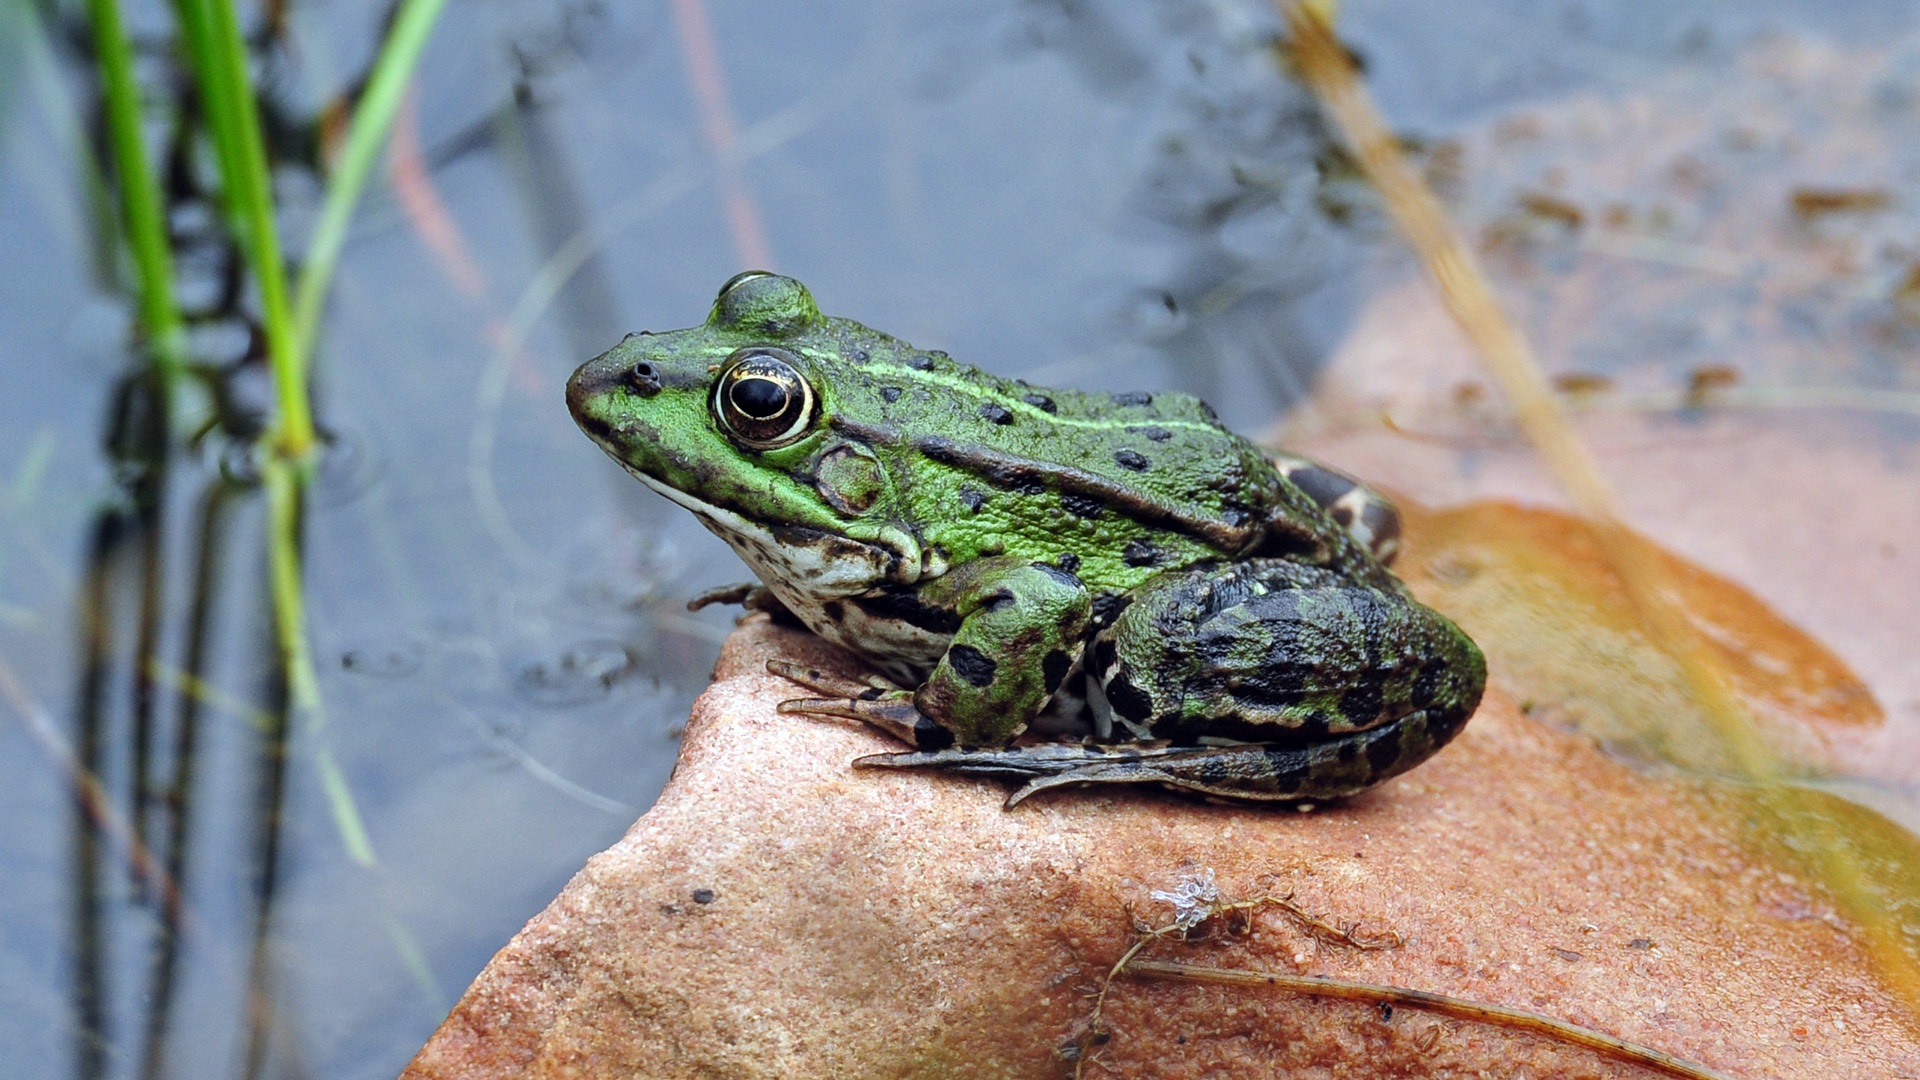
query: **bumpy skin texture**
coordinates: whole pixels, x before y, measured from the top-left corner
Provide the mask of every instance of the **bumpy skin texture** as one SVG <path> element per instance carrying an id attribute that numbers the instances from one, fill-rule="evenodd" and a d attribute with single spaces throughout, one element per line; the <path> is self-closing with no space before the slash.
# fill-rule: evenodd
<path id="1" fill-rule="evenodd" d="M 913 743 L 917 752 L 863 759 L 863 764 L 938 768 L 1027 780 L 1014 799 L 1057 784 L 1151 782 L 1228 798 L 1301 800 L 1349 795 L 1421 762 L 1454 735 L 1476 707 L 1485 677 L 1481 653 L 1450 621 L 1412 600 L 1382 562 L 1398 542 L 1392 508 L 1348 479 L 1299 458 L 1273 456 L 1222 427 L 1204 403 L 1180 393 L 1114 394 L 1044 389 L 990 375 L 847 320 L 822 316 L 802 284 L 754 271 L 726 283 L 705 325 L 671 333 L 633 335 L 574 373 L 567 402 L 582 429 L 637 478 L 687 508 L 735 548 L 781 605 L 818 634 L 870 660 L 905 690 L 843 683 L 810 672 L 782 671 L 829 697 L 790 703 L 788 711 L 858 717 Z M 1060 741 L 1013 746 L 1036 719 Z"/>

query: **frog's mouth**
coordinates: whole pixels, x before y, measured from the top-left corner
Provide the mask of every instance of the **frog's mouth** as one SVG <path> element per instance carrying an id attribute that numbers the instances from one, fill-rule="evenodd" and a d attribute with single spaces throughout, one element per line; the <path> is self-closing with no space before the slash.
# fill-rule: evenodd
<path id="1" fill-rule="evenodd" d="M 693 513 L 707 529 L 728 543 L 765 583 L 791 605 L 801 597 L 833 597 L 854 595 L 885 583 L 910 583 L 917 575 L 918 563 L 887 547 L 804 526 L 768 526 L 717 504 L 708 503 L 622 462 L 624 468 L 647 487 Z"/>
<path id="2" fill-rule="evenodd" d="M 648 488 L 693 513 L 709 529 L 724 538 L 733 533 L 763 533 L 768 531 L 739 513 L 700 499 L 668 484 L 623 461 L 596 438 L 595 440 L 631 475 Z"/>
<path id="3" fill-rule="evenodd" d="M 612 454 L 611 446 L 614 440 L 614 429 L 608 422 L 596 415 L 573 408 L 573 416 L 577 424 L 590 439 L 604 451 Z M 573 406 L 572 396 L 569 394 L 569 406 Z"/>
<path id="4" fill-rule="evenodd" d="M 798 525 L 778 526 L 766 525 L 730 508 L 697 497 L 625 460 L 616 449 L 620 437 L 608 426 L 591 424 L 582 416 L 581 427 L 603 451 L 644 486 L 692 513 L 707 529 L 728 543 L 762 580 L 780 592 L 790 589 L 800 596 L 842 596 L 855 594 L 884 583 L 907 583 L 917 577 L 920 570 L 917 548 L 912 559 L 886 547 Z"/>

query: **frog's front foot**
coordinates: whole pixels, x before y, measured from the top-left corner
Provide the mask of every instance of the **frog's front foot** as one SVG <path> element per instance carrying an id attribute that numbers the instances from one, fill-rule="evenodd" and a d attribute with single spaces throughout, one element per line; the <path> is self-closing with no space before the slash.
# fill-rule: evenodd
<path id="1" fill-rule="evenodd" d="M 825 697 L 792 699 L 780 702 L 776 710 L 782 714 L 834 717 L 858 721 L 884 732 L 905 743 L 928 750 L 951 745 L 952 735 L 919 712 L 910 692 L 874 674 L 857 681 L 786 660 L 769 659 L 766 670 Z"/>
<path id="2" fill-rule="evenodd" d="M 738 605 L 746 612 L 764 612 L 777 624 L 794 628 L 804 628 L 804 624 L 768 589 L 758 582 L 746 582 L 710 589 L 690 599 L 685 606 L 689 612 L 697 612 L 709 606 L 722 605 Z"/>

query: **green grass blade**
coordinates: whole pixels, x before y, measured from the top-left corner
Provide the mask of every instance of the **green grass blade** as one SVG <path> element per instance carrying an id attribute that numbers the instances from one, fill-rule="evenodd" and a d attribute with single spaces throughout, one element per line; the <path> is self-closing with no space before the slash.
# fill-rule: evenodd
<path id="1" fill-rule="evenodd" d="M 226 216 L 239 237 L 260 292 L 263 324 L 278 404 L 274 423 L 264 439 L 268 452 L 262 468 L 267 499 L 270 584 L 275 629 L 294 716 L 316 739 L 316 764 L 330 810 L 349 856 L 363 867 L 377 863 L 370 839 L 341 769 L 324 737 L 325 713 L 307 634 L 300 543 L 301 506 L 315 440 L 308 395 L 305 355 L 291 318 L 286 272 L 277 236 L 266 150 L 236 13 L 228 0 L 176 0 L 184 37 L 219 163 Z"/>
<path id="2" fill-rule="evenodd" d="M 163 202 L 142 137 L 142 118 L 131 47 L 115 0 L 89 0 L 89 14 L 100 73 L 115 176 L 118 182 L 123 226 L 139 280 L 140 324 L 146 336 L 160 380 L 161 392 L 170 399 L 184 365 L 182 322 L 174 292 L 174 273 Z"/>
<path id="3" fill-rule="evenodd" d="M 289 690 L 291 713 L 314 740 L 317 769 L 325 797 L 347 853 L 359 865 L 371 867 L 377 863 L 371 840 L 345 777 L 325 737 L 325 712 L 306 631 L 299 536 L 302 498 L 308 470 L 306 464 L 284 456 L 272 456 L 265 463 L 264 476 L 268 506 L 269 572 L 276 632 Z"/>
<path id="4" fill-rule="evenodd" d="M 405 0 L 397 15 L 365 89 L 354 110 L 338 167 L 330 182 L 325 203 L 297 283 L 294 321 L 300 354 L 309 356 L 325 296 L 342 249 L 353 210 L 379 155 L 410 78 L 446 0 Z"/>
<path id="5" fill-rule="evenodd" d="M 233 7 L 224 0 L 178 0 L 190 60 L 217 148 L 226 208 L 239 233 L 260 293 L 263 322 L 278 407 L 268 438 L 274 450 L 298 461 L 307 457 L 315 444 L 304 360 L 292 322 L 286 278 L 275 222 L 266 153 L 244 44 Z"/>

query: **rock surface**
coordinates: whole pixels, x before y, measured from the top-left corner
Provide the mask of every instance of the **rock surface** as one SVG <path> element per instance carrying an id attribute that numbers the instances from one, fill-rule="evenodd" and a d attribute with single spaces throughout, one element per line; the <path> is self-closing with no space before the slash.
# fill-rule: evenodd
<path id="1" fill-rule="evenodd" d="M 1543 1012 L 1745 1077 L 1903 1076 L 1920 1070 L 1920 1045 L 1820 889 L 1743 836 L 1744 804 L 1692 781 L 1652 779 L 1603 757 L 1588 740 L 1523 717 L 1497 686 L 1460 739 L 1428 765 L 1349 802 L 1308 813 L 1205 805 L 1150 790 L 1060 792 L 1005 811 L 999 785 L 937 776 L 852 770 L 851 758 L 893 747 L 863 730 L 773 712 L 794 688 L 763 671 L 772 655 L 854 670 L 827 645 L 753 617 L 734 634 L 691 721 L 678 767 L 661 800 L 496 956 L 406 1072 L 408 1078 L 790 1076 L 1070 1076 L 1074 1066 L 1058 1054 L 1085 1031 L 1099 982 L 1133 939 L 1133 920 L 1164 926 L 1174 909 L 1149 895 L 1210 873 L 1227 898 L 1284 893 L 1328 922 L 1401 935 L 1401 948 L 1366 952 L 1309 938 L 1272 910 L 1256 916 L 1253 934 L 1154 942 L 1143 955 L 1189 963 L 1329 976 L 1410 987 Z M 1653 1076 L 1535 1033 L 1281 992 L 1120 978 L 1115 980 L 1104 1014 L 1111 1039 L 1095 1051 L 1087 1076 Z"/>
<path id="2" fill-rule="evenodd" d="M 1859 933 L 1735 788 L 1627 767 L 1594 747 L 1598 738 L 1637 758 L 1702 761 L 1673 733 L 1678 700 L 1580 537 L 1546 508 L 1565 505 L 1536 457 L 1511 434 L 1472 357 L 1425 281 L 1403 275 L 1376 288 L 1315 390 L 1320 425 L 1291 422 L 1287 445 L 1447 509 L 1410 516 L 1409 580 L 1483 640 L 1495 680 L 1476 720 L 1435 760 L 1374 792 L 1309 814 L 1205 805 L 1150 791 L 1058 792 L 1004 812 L 1005 787 L 950 778 L 853 771 L 851 758 L 891 747 L 867 732 L 773 712 L 796 689 L 763 673 L 768 656 L 846 665 L 817 641 L 752 619 L 732 639 L 688 729 L 677 773 L 656 805 L 495 958 L 409 1069 L 409 1077 L 1071 1076 L 1058 1051 L 1084 1034 L 1101 979 L 1134 939 L 1133 919 L 1163 926 L 1173 909 L 1150 895 L 1211 874 L 1227 898 L 1284 893 L 1329 921 L 1402 936 L 1400 949 L 1366 952 L 1310 939 L 1272 910 L 1257 916 L 1253 935 L 1153 943 L 1143 957 L 1393 984 L 1546 1013 L 1745 1077 L 1920 1076 L 1920 1026 L 1883 988 Z M 1911 417 L 1913 202 L 1813 219 L 1793 208 L 1803 187 L 1897 192 L 1916 142 L 1885 136 L 1906 60 L 1773 38 L 1727 66 L 1703 63 L 1618 97 L 1585 96 L 1463 134 L 1456 149 L 1462 222 L 1481 237 L 1505 298 L 1555 373 L 1599 386 L 1579 429 L 1619 489 L 1630 522 L 1687 563 L 1672 567 L 1677 598 L 1732 666 L 1739 696 L 1788 750 L 1916 828 L 1920 668 L 1911 661 L 1920 518 Z M 1108 1031 L 1085 1075 L 1359 1077 L 1653 1075 L 1534 1033 L 1285 993 L 1120 977 L 1105 1004 Z M 1911 835 L 1836 803 L 1869 868 L 1897 921 L 1920 926 Z M 1847 412 L 1826 407 L 1834 386 L 1908 386 L 1908 393 L 1846 394 Z"/>

